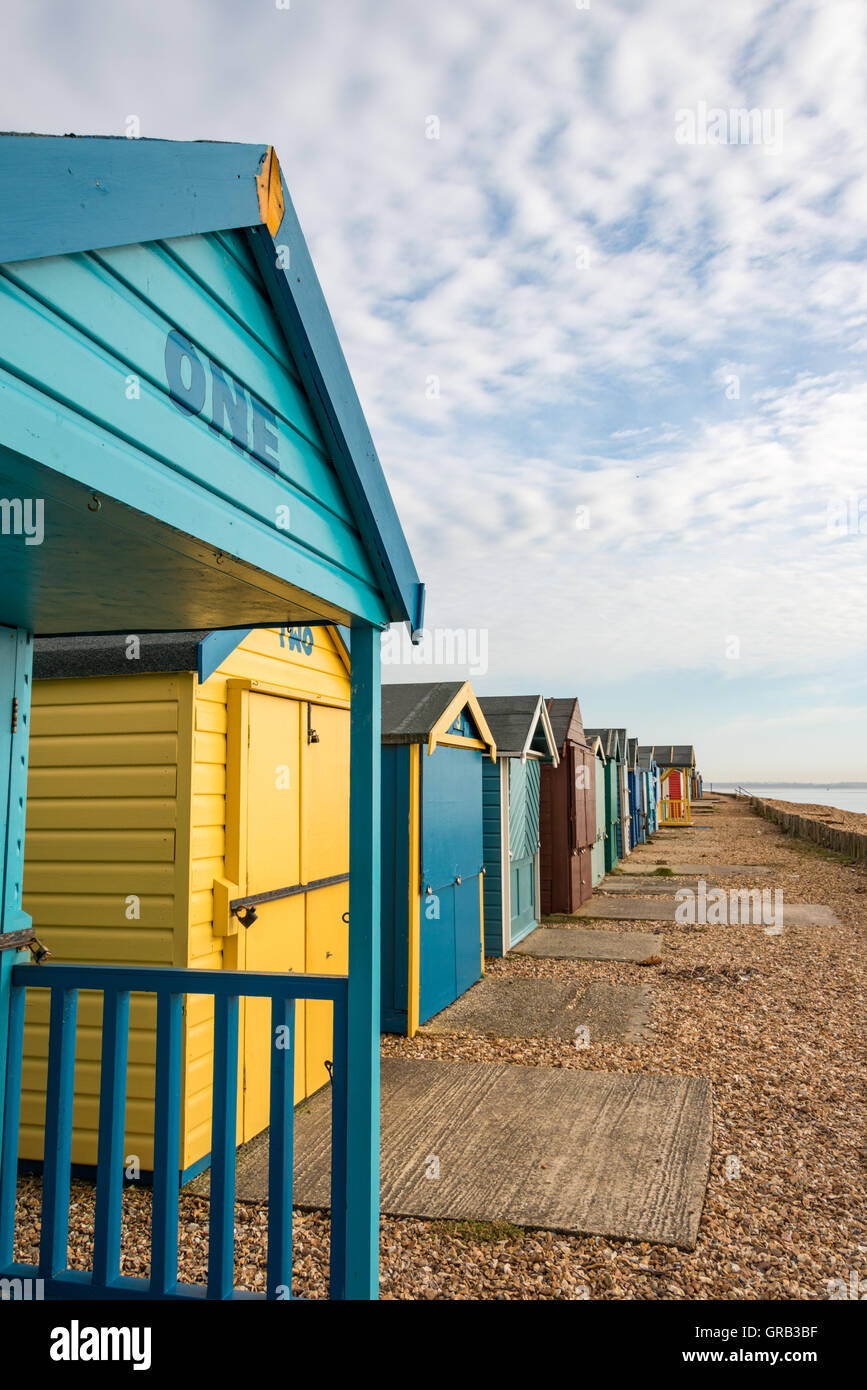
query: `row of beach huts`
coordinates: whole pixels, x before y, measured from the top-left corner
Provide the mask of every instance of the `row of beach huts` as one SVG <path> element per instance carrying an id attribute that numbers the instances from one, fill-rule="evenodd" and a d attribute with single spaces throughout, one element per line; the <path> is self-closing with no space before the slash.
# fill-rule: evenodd
<path id="1" fill-rule="evenodd" d="M 485 954 L 504 955 L 546 913 L 573 912 L 603 875 L 658 827 L 686 822 L 700 783 L 691 749 L 639 743 L 622 729 L 584 729 L 577 700 L 478 696 L 466 682 L 381 685 L 382 633 L 424 630 L 425 594 L 272 145 L 2 134 L 0 142 L 0 686 L 0 782 L 0 1278 L 44 1278 L 46 1296 L 190 1298 L 206 1291 L 178 1280 L 178 1185 L 211 1165 L 207 1297 L 232 1299 L 236 1146 L 269 1129 L 267 1298 L 291 1288 L 292 1105 L 331 1082 L 331 1297 L 374 1299 L 378 1290 L 380 1031 L 410 1034 L 479 979 Z M 152 1181 L 150 1274 L 120 1276 L 123 1182 Z M 16 1260 L 19 1163 L 42 1165 L 39 1265 Z M 97 1168 L 88 1269 L 69 1268 L 70 1173 Z"/>
<path id="2" fill-rule="evenodd" d="M 348 970 L 349 634 L 338 626 L 143 635 L 45 638 L 35 640 L 24 906 L 58 961 L 332 973 Z M 409 1035 L 480 980 L 486 956 L 503 956 L 549 914 L 576 912 L 602 878 L 660 826 L 686 823 L 702 785 L 691 746 L 639 744 L 624 728 L 585 728 L 577 698 L 477 696 L 468 682 L 390 683 L 382 688 L 382 845 L 381 1030 Z M 189 1000 L 183 1030 L 182 1181 L 194 1176 L 208 1160 L 211 1139 L 213 1000 Z M 149 1169 L 153 1143 L 152 1074 L 156 1021 L 151 999 L 132 1001 L 126 1146 Z M 252 1138 L 269 1125 L 268 1077 L 258 1065 L 270 1020 L 263 1000 L 242 1001 L 238 1143 Z M 25 1161 L 41 1159 L 47 1054 L 47 1001 L 33 995 L 26 1029 L 20 1152 Z M 331 1043 L 330 1005 L 312 1000 L 299 1006 L 295 1067 L 296 1103 L 327 1083 Z M 96 1162 L 99 1127 L 99 1066 L 97 1054 L 79 1059 L 71 1161 L 86 1168 Z M 117 924 L 116 893 L 124 894 L 124 923 Z"/>

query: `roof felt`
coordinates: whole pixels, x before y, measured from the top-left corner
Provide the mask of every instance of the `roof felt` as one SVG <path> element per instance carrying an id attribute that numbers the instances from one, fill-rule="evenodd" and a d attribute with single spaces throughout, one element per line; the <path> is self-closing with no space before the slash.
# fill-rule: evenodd
<path id="1" fill-rule="evenodd" d="M 386 684 L 382 688 L 382 741 L 389 743 L 414 743 L 426 740 L 449 704 L 463 687 L 464 681 Z"/>
<path id="2" fill-rule="evenodd" d="M 551 698 L 546 703 L 557 749 L 562 750 L 567 741 L 582 745 L 586 743 L 586 738 L 578 700 L 572 696 L 564 698 Z"/>
<path id="3" fill-rule="evenodd" d="M 629 738 L 627 741 L 627 763 L 630 768 L 635 769 L 638 765 L 638 742 L 637 738 Z"/>
<path id="4" fill-rule="evenodd" d="M 129 657 L 129 636 L 120 634 L 34 638 L 33 677 L 37 679 L 108 675 L 136 675 L 146 672 L 193 671 L 197 669 L 199 642 L 210 633 L 206 630 L 143 634 L 138 637 L 138 657 Z"/>
<path id="5" fill-rule="evenodd" d="M 618 736 L 621 731 L 613 728 L 594 728 L 585 730 L 585 737 L 598 736 L 601 740 L 604 753 L 607 761 L 615 756 L 615 751 L 618 744 Z M 621 739 L 620 744 L 619 761 L 623 760 L 625 749 Z"/>
<path id="6" fill-rule="evenodd" d="M 660 767 L 691 767 L 695 766 L 694 746 L 690 745 L 674 745 L 658 743 L 654 745 L 655 755 L 655 760 Z"/>
<path id="7" fill-rule="evenodd" d="M 498 754 L 504 756 L 520 756 L 533 738 L 539 720 L 540 708 L 540 695 L 531 696 L 480 697 L 479 703 L 497 747 Z"/>
<path id="8" fill-rule="evenodd" d="M 654 746 L 652 745 L 646 746 L 638 745 L 638 765 L 643 770 L 648 770 L 655 765 Z"/>
<path id="9" fill-rule="evenodd" d="M 424 594 L 299 223 L 271 145 L 5 133 L 0 136 L 0 192 L 4 209 L 0 228 L 0 264 L 235 229 L 246 231 L 265 289 L 270 298 L 375 571 L 393 621 L 409 621 L 415 630 L 423 626 Z"/>

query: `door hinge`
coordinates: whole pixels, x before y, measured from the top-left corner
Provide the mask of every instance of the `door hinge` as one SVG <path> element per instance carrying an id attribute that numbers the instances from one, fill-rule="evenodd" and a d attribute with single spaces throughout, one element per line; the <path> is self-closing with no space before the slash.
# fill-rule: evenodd
<path id="1" fill-rule="evenodd" d="M 17 732 L 18 720 L 18 707 L 19 703 L 17 697 L 13 697 L 12 702 L 11 731 L 13 734 Z"/>

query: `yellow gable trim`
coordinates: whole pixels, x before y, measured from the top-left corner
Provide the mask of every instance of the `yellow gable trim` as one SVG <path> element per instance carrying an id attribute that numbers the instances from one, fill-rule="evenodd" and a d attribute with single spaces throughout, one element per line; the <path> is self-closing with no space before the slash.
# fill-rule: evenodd
<path id="1" fill-rule="evenodd" d="M 496 745 L 474 692 L 469 682 L 465 682 L 450 702 L 430 733 L 428 743 L 428 755 L 432 754 L 438 743 L 455 746 L 475 747 L 490 750 L 491 761 L 496 761 Z M 464 708 L 471 713 L 479 735 L 479 739 L 472 739 L 448 733 L 452 724 Z"/>

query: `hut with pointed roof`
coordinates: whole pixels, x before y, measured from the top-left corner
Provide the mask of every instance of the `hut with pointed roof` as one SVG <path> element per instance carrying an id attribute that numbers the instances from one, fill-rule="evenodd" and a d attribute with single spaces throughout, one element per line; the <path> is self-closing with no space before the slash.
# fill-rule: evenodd
<path id="1" fill-rule="evenodd" d="M 497 747 L 497 762 L 483 761 L 483 838 L 485 875 L 484 898 L 484 942 L 486 955 L 503 956 L 538 925 L 540 910 L 540 791 L 542 766 L 558 767 L 559 756 L 548 711 L 541 695 L 480 698 L 480 705 Z"/>
<path id="2" fill-rule="evenodd" d="M 559 756 L 558 766 L 546 765 L 541 768 L 540 812 L 541 865 L 540 870 L 540 897 L 542 914 L 574 912 L 592 893 L 591 851 L 596 836 L 595 759 L 586 739 L 578 699 L 571 697 L 547 700 L 547 708 Z"/>

